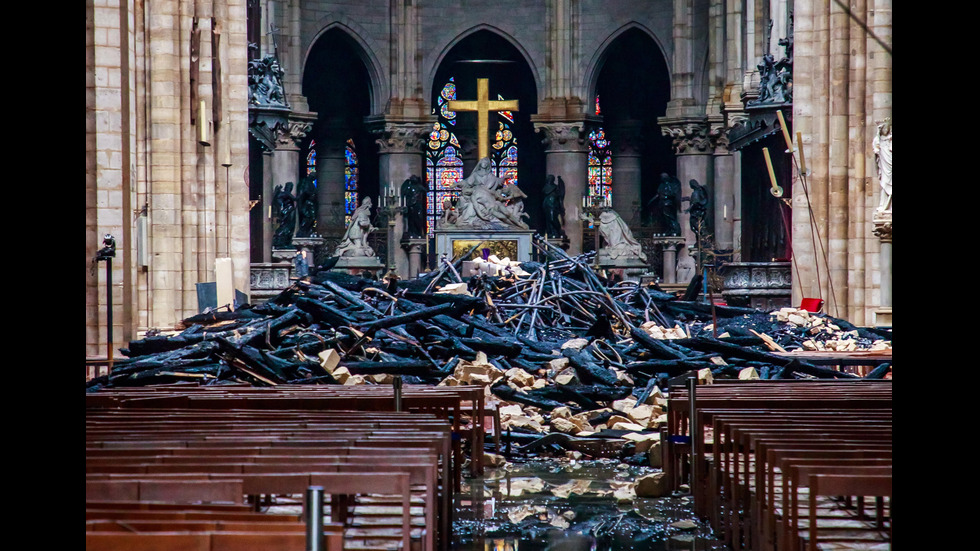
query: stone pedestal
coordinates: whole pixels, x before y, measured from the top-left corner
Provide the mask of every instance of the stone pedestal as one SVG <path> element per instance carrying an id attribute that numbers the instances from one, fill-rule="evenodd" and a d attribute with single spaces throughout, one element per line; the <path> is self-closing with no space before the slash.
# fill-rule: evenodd
<path id="1" fill-rule="evenodd" d="M 298 251 L 294 247 L 289 249 L 272 249 L 271 254 L 273 263 L 280 263 L 287 262 L 291 263 Z"/>
<path id="2" fill-rule="evenodd" d="M 531 252 L 533 230 L 495 230 L 491 231 L 469 230 L 455 230 L 435 229 L 435 245 L 437 258 L 453 259 L 456 254 L 462 254 L 482 240 L 486 242 L 482 247 L 490 248 L 492 253 L 501 258 L 507 257 L 511 260 L 522 262 L 531 261 Z"/>
<path id="3" fill-rule="evenodd" d="M 253 304 L 257 304 L 277 295 L 290 285 L 290 279 L 293 266 L 291 262 L 275 262 L 273 263 L 252 263 L 250 267 L 250 299 Z"/>
<path id="4" fill-rule="evenodd" d="M 721 274 L 724 280 L 722 294 L 729 305 L 751 307 L 768 311 L 791 306 L 791 262 L 743 262 L 726 264 Z"/>
<path id="5" fill-rule="evenodd" d="M 892 211 L 879 211 L 874 214 L 873 220 L 874 226 L 874 233 L 880 238 L 880 271 L 881 275 L 880 284 L 880 308 L 874 311 L 875 326 L 891 326 L 892 321 Z"/>
<path id="6" fill-rule="evenodd" d="M 374 277 L 379 277 L 386 265 L 374 256 L 356 256 L 352 257 L 341 257 L 333 269 L 346 270 L 352 275 L 358 275 L 365 270 L 371 272 Z"/>
<path id="7" fill-rule="evenodd" d="M 297 251 L 306 251 L 306 259 L 312 268 L 315 256 L 318 249 L 323 246 L 325 239 L 319 236 L 313 236 L 309 237 L 293 237 L 293 244 Z"/>
<path id="8" fill-rule="evenodd" d="M 661 245 L 662 249 L 662 260 L 663 282 L 669 284 L 673 284 L 677 282 L 677 248 L 684 244 L 684 238 L 680 236 L 658 236 L 653 238 L 654 243 Z"/>
<path id="9" fill-rule="evenodd" d="M 629 281 L 639 283 L 641 276 L 646 275 L 649 269 L 647 263 L 635 257 L 626 257 L 612 258 L 600 249 L 599 253 L 596 258 L 596 262 L 599 269 L 609 271 L 621 271 L 624 281 Z"/>
<path id="10" fill-rule="evenodd" d="M 416 278 L 422 270 L 423 260 L 425 256 L 428 243 L 428 238 L 403 238 L 401 241 L 402 248 L 407 252 L 408 258 L 408 273 L 407 275 L 409 279 Z"/>

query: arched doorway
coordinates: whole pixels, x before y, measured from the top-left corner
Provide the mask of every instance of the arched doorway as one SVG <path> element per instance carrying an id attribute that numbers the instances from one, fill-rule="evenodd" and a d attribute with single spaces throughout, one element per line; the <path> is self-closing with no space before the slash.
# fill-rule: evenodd
<path id="1" fill-rule="evenodd" d="M 365 127 L 364 118 L 371 114 L 372 81 L 362 56 L 363 50 L 350 34 L 343 29 L 333 28 L 322 33 L 310 49 L 303 71 L 302 92 L 309 104 L 310 110 L 317 113 L 317 119 L 304 144 L 302 174 L 306 174 L 306 164 L 312 144 L 316 153 L 317 195 L 319 199 L 318 232 L 326 240 L 323 252 L 330 253 L 344 231 L 346 218 L 362 198 L 368 196 L 377 197 L 379 188 L 378 159 L 374 140 Z"/>
<path id="2" fill-rule="evenodd" d="M 614 208 L 633 227 L 647 227 L 656 226 L 657 217 L 648 205 L 653 200 L 661 172 L 676 173 L 676 164 L 670 138 L 662 135 L 657 119 L 665 114 L 667 103 L 670 98 L 670 74 L 661 49 L 649 34 L 638 28 L 634 27 L 625 30 L 612 40 L 601 54 L 598 75 L 595 81 L 595 96 L 588 99 L 595 102 L 597 113 L 603 117 L 602 127 L 612 158 L 612 175 L 611 190 Z"/>
<path id="3" fill-rule="evenodd" d="M 441 213 L 441 198 L 450 194 L 449 189 L 453 182 L 468 174 L 477 163 L 477 115 L 473 112 L 452 112 L 445 106 L 448 99 L 469 100 L 477 98 L 477 79 L 488 79 L 490 100 L 518 100 L 520 110 L 489 115 L 490 143 L 490 157 L 500 176 L 513 178 L 528 197 L 524 200 L 525 210 L 530 216 L 529 226 L 536 229 L 542 223 L 540 211 L 541 189 L 544 182 L 544 156 L 540 138 L 536 138 L 530 116 L 537 112 L 537 89 L 531 69 L 517 48 L 502 36 L 482 28 L 463 38 L 443 56 L 431 84 L 433 113 L 438 116 L 426 150 L 426 183 L 429 187 L 430 229 L 434 227 L 434 221 Z M 434 260 L 434 244 L 429 247 L 431 264 Z"/>

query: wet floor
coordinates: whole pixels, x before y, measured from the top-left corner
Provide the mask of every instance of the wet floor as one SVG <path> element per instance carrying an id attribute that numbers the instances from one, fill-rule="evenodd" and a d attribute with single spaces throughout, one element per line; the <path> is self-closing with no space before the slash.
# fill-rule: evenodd
<path id="1" fill-rule="evenodd" d="M 630 487 L 637 477 L 660 471 L 648 467 L 628 466 L 615 460 L 534 459 L 487 470 L 484 477 L 465 480 L 461 493 L 456 496 L 453 545 L 458 551 L 570 551 L 671 550 L 724 551 L 728 548 L 716 539 L 707 525 L 694 519 L 690 498 L 681 495 L 662 498 L 635 498 Z"/>

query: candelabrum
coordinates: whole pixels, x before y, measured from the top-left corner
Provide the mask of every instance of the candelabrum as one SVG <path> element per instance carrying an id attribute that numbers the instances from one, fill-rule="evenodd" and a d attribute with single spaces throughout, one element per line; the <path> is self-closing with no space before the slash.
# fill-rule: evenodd
<path id="1" fill-rule="evenodd" d="M 379 211 L 382 212 L 387 221 L 387 262 L 388 274 L 395 274 L 395 243 L 394 232 L 397 216 L 398 214 L 402 214 L 406 211 L 405 198 L 399 193 L 399 189 L 391 183 L 384 186 L 379 195 Z"/>
<path id="2" fill-rule="evenodd" d="M 582 198 L 582 209 L 586 216 L 585 220 L 589 222 L 593 227 L 595 240 L 594 247 L 595 252 L 594 261 L 598 266 L 598 254 L 600 246 L 599 216 L 603 211 L 611 210 L 611 203 L 608 197 L 604 196 L 589 195 L 587 191 Z"/>

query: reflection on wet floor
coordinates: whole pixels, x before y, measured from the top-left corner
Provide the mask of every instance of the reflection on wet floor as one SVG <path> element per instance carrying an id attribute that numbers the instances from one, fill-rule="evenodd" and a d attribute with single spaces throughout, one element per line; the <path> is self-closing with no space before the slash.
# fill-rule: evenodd
<path id="1" fill-rule="evenodd" d="M 582 460 L 556 459 L 538 459 L 487 470 L 485 476 L 468 480 L 456 496 L 453 542 L 454 549 L 465 551 L 609 551 L 632 550 L 727 550 L 726 546 L 716 539 L 707 525 L 694 519 L 690 499 L 685 496 L 658 498 L 636 498 L 631 485 L 636 478 L 660 470 L 647 467 L 629 466 L 612 459 Z"/>

